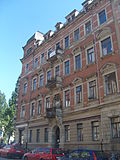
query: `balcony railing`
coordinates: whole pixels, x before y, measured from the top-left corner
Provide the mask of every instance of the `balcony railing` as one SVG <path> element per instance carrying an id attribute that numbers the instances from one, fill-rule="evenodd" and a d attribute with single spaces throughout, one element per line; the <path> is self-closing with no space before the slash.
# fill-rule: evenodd
<path id="1" fill-rule="evenodd" d="M 60 88 L 62 85 L 62 78 L 60 76 L 56 76 L 56 77 L 51 78 L 51 80 L 48 80 L 46 86 L 47 87 L 51 89 L 58 88 Z"/>
<path id="2" fill-rule="evenodd" d="M 47 60 L 50 62 L 52 62 L 58 59 L 59 59 L 60 55 L 61 57 L 63 53 L 63 49 L 61 48 L 59 48 L 51 52 Z"/>

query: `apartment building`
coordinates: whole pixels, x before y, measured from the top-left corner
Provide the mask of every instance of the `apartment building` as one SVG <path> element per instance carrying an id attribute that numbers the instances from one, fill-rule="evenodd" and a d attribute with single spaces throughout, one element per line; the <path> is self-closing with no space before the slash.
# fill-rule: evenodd
<path id="1" fill-rule="evenodd" d="M 50 30 L 45 34 L 37 32 L 29 39 L 23 48 L 24 52 L 23 58 L 21 59 L 22 65 L 22 70 L 20 80 L 19 92 L 17 105 L 16 132 L 16 141 L 27 144 L 30 147 L 34 148 L 38 146 L 44 147 L 46 146 L 59 147 L 67 149 L 80 148 L 115 151 L 120 149 L 120 0 L 87 0 L 82 3 L 83 7 L 81 11 L 74 10 L 65 17 L 66 21 L 65 23 L 59 22 L 55 25 L 55 31 Z"/>

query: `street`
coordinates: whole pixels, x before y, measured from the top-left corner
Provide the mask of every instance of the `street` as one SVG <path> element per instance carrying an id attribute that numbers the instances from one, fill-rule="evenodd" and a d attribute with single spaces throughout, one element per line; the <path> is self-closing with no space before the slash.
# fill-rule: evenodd
<path id="1" fill-rule="evenodd" d="M 12 159 L 4 158 L 0 157 L 0 160 L 14 160 Z M 19 159 L 13 159 L 16 160 L 21 160 Z"/>

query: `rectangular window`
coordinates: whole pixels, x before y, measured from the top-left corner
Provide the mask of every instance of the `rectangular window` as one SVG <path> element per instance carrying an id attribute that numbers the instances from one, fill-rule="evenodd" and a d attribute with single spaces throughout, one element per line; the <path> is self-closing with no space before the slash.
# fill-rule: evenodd
<path id="1" fill-rule="evenodd" d="M 85 24 L 85 29 L 86 35 L 90 33 L 91 33 L 92 28 L 91 27 L 91 21 L 90 21 Z"/>
<path id="2" fill-rule="evenodd" d="M 120 138 L 120 117 L 115 117 L 111 119 L 111 123 L 112 133 L 112 138 Z"/>
<path id="3" fill-rule="evenodd" d="M 24 118 L 25 114 L 25 106 L 22 106 L 21 109 L 21 113 L 20 117 L 23 118 Z"/>
<path id="4" fill-rule="evenodd" d="M 90 64 L 94 63 L 94 48 L 93 47 L 87 50 L 87 60 L 88 64 Z"/>
<path id="5" fill-rule="evenodd" d="M 45 61 L 45 54 L 43 52 L 41 55 L 41 63 L 42 65 Z"/>
<path id="6" fill-rule="evenodd" d="M 40 75 L 40 87 L 43 87 L 44 79 L 44 75 Z"/>
<path id="7" fill-rule="evenodd" d="M 105 75 L 105 93 L 106 95 L 113 94 L 117 92 L 117 86 L 116 75 L 114 71 L 113 73 L 111 73 L 107 75 Z"/>
<path id="8" fill-rule="evenodd" d="M 40 142 L 40 129 L 37 129 L 36 132 L 36 141 L 37 143 Z"/>
<path id="9" fill-rule="evenodd" d="M 65 107 L 69 107 L 70 105 L 70 90 L 66 90 L 68 91 L 65 91 Z"/>
<path id="10" fill-rule="evenodd" d="M 27 49 L 26 53 L 27 51 L 27 55 L 29 55 L 32 51 L 32 47 L 29 47 L 31 48 Z"/>
<path id="11" fill-rule="evenodd" d="M 50 80 L 51 80 L 51 70 L 47 72 L 47 81 Z"/>
<path id="12" fill-rule="evenodd" d="M 35 114 L 35 103 L 32 103 L 31 108 L 31 116 L 32 118 Z"/>
<path id="13" fill-rule="evenodd" d="M 25 72 L 28 73 L 29 71 L 29 64 L 26 64 Z"/>
<path id="14" fill-rule="evenodd" d="M 81 55 L 80 54 L 76 56 L 75 57 L 75 70 L 77 70 L 81 69 Z"/>
<path id="15" fill-rule="evenodd" d="M 96 80 L 92 80 L 94 81 L 89 82 L 89 99 L 96 99 L 97 98 L 96 85 Z"/>
<path id="16" fill-rule="evenodd" d="M 46 100 L 46 108 L 50 108 L 50 97 L 47 97 Z"/>
<path id="17" fill-rule="evenodd" d="M 27 94 L 27 82 L 25 82 L 24 85 L 24 94 Z"/>
<path id="18" fill-rule="evenodd" d="M 82 86 L 80 85 L 81 86 L 77 86 L 76 89 L 76 104 L 78 104 L 82 102 Z"/>
<path id="19" fill-rule="evenodd" d="M 59 41 L 56 45 L 56 50 L 60 48 L 60 43 Z"/>
<path id="20" fill-rule="evenodd" d="M 97 121 L 93 122 L 92 123 L 92 135 L 93 141 L 97 141 L 100 140 L 99 129 L 99 122 Z"/>
<path id="21" fill-rule="evenodd" d="M 45 128 L 45 132 L 44 136 L 45 134 L 44 141 L 45 142 L 47 143 L 48 142 L 48 138 L 49 132 L 48 128 Z"/>
<path id="22" fill-rule="evenodd" d="M 33 91 L 36 90 L 37 83 L 37 79 L 35 79 L 37 78 L 33 79 Z"/>
<path id="23" fill-rule="evenodd" d="M 55 67 L 55 76 L 60 76 L 60 66 L 59 65 Z"/>
<path id="24" fill-rule="evenodd" d="M 50 54 L 52 53 L 52 49 L 50 48 L 48 51 L 48 58 L 52 57 L 51 56 Z"/>
<path id="25" fill-rule="evenodd" d="M 69 125 L 65 125 L 65 142 L 70 141 L 70 126 Z"/>
<path id="26" fill-rule="evenodd" d="M 32 140 L 32 130 L 30 130 L 29 137 L 29 141 L 31 144 Z"/>
<path id="27" fill-rule="evenodd" d="M 105 21 L 106 23 L 106 15 L 105 10 L 104 10 L 100 12 L 99 15 L 99 23 L 100 25 L 104 23 Z"/>
<path id="28" fill-rule="evenodd" d="M 83 141 L 83 124 L 81 123 L 79 124 L 77 124 L 77 140 L 79 141 Z"/>
<path id="29" fill-rule="evenodd" d="M 69 36 L 65 37 L 65 49 L 68 48 L 69 48 Z"/>
<path id="30" fill-rule="evenodd" d="M 80 37 L 80 33 L 79 28 L 78 29 L 74 31 L 74 41 L 78 41 Z"/>
<path id="31" fill-rule="evenodd" d="M 38 58 L 36 58 L 35 61 L 34 67 L 37 68 L 38 66 Z"/>
<path id="32" fill-rule="evenodd" d="M 38 115 L 40 115 L 42 111 L 42 100 L 39 100 L 38 103 L 37 111 Z"/>
<path id="33" fill-rule="evenodd" d="M 70 61 L 69 60 L 64 63 L 65 67 L 65 75 L 69 75 L 70 73 Z"/>
<path id="34" fill-rule="evenodd" d="M 101 41 L 102 55 L 104 56 L 110 54 L 111 54 L 112 50 L 112 47 L 111 38 L 109 37 L 107 38 L 102 41 Z"/>

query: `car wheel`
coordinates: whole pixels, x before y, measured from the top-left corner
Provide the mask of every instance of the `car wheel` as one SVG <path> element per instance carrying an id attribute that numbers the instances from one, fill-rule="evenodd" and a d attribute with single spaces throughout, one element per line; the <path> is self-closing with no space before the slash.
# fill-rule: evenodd
<path id="1" fill-rule="evenodd" d="M 23 158 L 25 159 L 23 160 L 28 160 L 27 156 Z"/>

